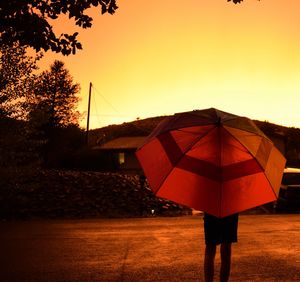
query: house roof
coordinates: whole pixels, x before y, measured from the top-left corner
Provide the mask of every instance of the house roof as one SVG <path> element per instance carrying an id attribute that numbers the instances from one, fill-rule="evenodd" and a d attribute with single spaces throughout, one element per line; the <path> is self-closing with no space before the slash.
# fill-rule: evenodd
<path id="1" fill-rule="evenodd" d="M 97 146 L 97 149 L 113 150 L 126 149 L 136 149 L 140 147 L 144 142 L 147 137 L 145 136 L 139 136 L 137 137 L 120 137 L 107 142 L 99 146 Z"/>

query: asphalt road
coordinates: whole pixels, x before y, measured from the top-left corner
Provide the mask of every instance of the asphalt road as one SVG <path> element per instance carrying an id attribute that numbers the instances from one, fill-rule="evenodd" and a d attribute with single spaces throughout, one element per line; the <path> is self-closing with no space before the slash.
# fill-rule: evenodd
<path id="1" fill-rule="evenodd" d="M 203 223 L 202 216 L 164 218 L 112 219 L 88 220 L 66 220 L 11 222 L 0 222 L 0 282 L 15 281 L 21 282 L 32 281 L 68 281 L 72 282 L 81 281 L 184 281 L 203 281 L 203 256 L 204 252 Z M 231 281 L 300 281 L 300 215 L 241 215 L 239 222 L 239 242 L 233 246 Z M 216 277 L 217 277 L 220 261 L 219 255 L 216 257 Z"/>

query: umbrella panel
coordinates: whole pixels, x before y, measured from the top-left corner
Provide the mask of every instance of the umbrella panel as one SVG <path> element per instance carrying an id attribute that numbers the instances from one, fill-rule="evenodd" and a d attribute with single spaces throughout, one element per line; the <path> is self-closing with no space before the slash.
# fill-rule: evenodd
<path id="1" fill-rule="evenodd" d="M 221 182 L 260 172 L 262 169 L 258 163 L 246 149 L 245 147 L 222 127 L 216 127 L 212 130 L 211 130 L 192 146 L 190 150 L 185 153 L 181 152 L 177 152 L 176 160 L 172 160 L 173 166 L 211 179 L 218 182 Z M 174 139 L 171 147 L 176 147 L 176 140 Z M 169 148 L 165 148 L 168 155 Z M 173 155 L 169 152 L 171 160 Z"/>
<path id="2" fill-rule="evenodd" d="M 236 163 L 249 160 L 253 158 L 253 157 L 245 147 L 228 132 L 225 128 L 221 127 L 214 127 L 214 129 L 209 132 L 192 147 L 186 154 L 186 155 L 209 162 L 217 166 L 222 167 Z"/>
<path id="3" fill-rule="evenodd" d="M 216 212 L 215 210 L 220 202 L 220 183 L 204 177 L 200 175 L 183 170 L 178 168 L 174 168 L 164 183 L 164 185 L 157 191 L 156 195 L 163 198 L 169 199 L 177 203 L 185 205 L 195 209 L 205 211 L 212 214 Z"/>
<path id="4" fill-rule="evenodd" d="M 276 195 L 272 189 L 270 184 L 264 173 L 258 173 L 240 178 L 237 178 L 229 181 L 223 182 L 222 193 L 221 197 L 222 199 L 220 212 L 218 216 L 223 217 L 235 213 L 249 209 L 266 203 L 271 202 L 276 200 Z M 259 197 L 256 196 L 259 195 Z"/>
<path id="5" fill-rule="evenodd" d="M 172 172 L 156 195 L 160 197 L 169 199 L 175 202 L 188 206 L 197 210 L 201 210 L 218 217 L 223 217 L 235 213 L 272 201 L 276 199 L 274 194 L 270 187 L 269 183 L 263 173 L 259 173 L 225 182 L 220 183 L 193 173 L 190 173 L 180 169 L 175 168 Z M 256 194 L 260 195 L 259 199 L 252 196 Z M 177 179 L 183 179 L 179 182 Z"/>
<path id="6" fill-rule="evenodd" d="M 253 133 L 230 127 L 224 126 L 228 132 L 248 149 L 249 152 L 253 155 L 265 172 L 265 174 L 271 185 L 276 195 L 278 195 L 282 177 L 283 170 L 285 166 L 286 160 L 281 153 L 268 138 L 264 138 L 261 136 L 253 134 Z"/>

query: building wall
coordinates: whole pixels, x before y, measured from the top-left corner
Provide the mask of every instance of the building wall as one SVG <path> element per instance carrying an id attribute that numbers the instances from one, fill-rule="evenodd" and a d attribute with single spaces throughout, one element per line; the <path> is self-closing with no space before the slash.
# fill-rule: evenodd
<path id="1" fill-rule="evenodd" d="M 122 164 L 120 164 L 120 168 L 121 170 L 125 170 L 140 171 L 141 169 L 141 167 L 135 155 L 135 152 L 133 151 L 126 151 L 128 152 L 123 152 L 125 153 L 124 156 L 125 157 L 124 160 L 125 162 Z M 120 150 L 119 154 L 121 152 Z"/>
<path id="2" fill-rule="evenodd" d="M 135 150 L 104 150 L 102 151 L 105 156 L 105 170 L 109 171 L 118 172 L 124 172 L 141 173 L 142 169 L 135 155 Z"/>

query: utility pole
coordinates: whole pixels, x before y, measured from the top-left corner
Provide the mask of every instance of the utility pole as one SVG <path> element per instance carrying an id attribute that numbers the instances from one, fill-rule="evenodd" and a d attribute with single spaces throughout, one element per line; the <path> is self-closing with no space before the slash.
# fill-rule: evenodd
<path id="1" fill-rule="evenodd" d="M 90 106 L 91 96 L 92 84 L 90 81 L 89 87 L 89 91 L 88 106 L 87 124 L 86 133 L 86 145 L 88 146 L 89 131 L 89 127 L 90 111 Z"/>

